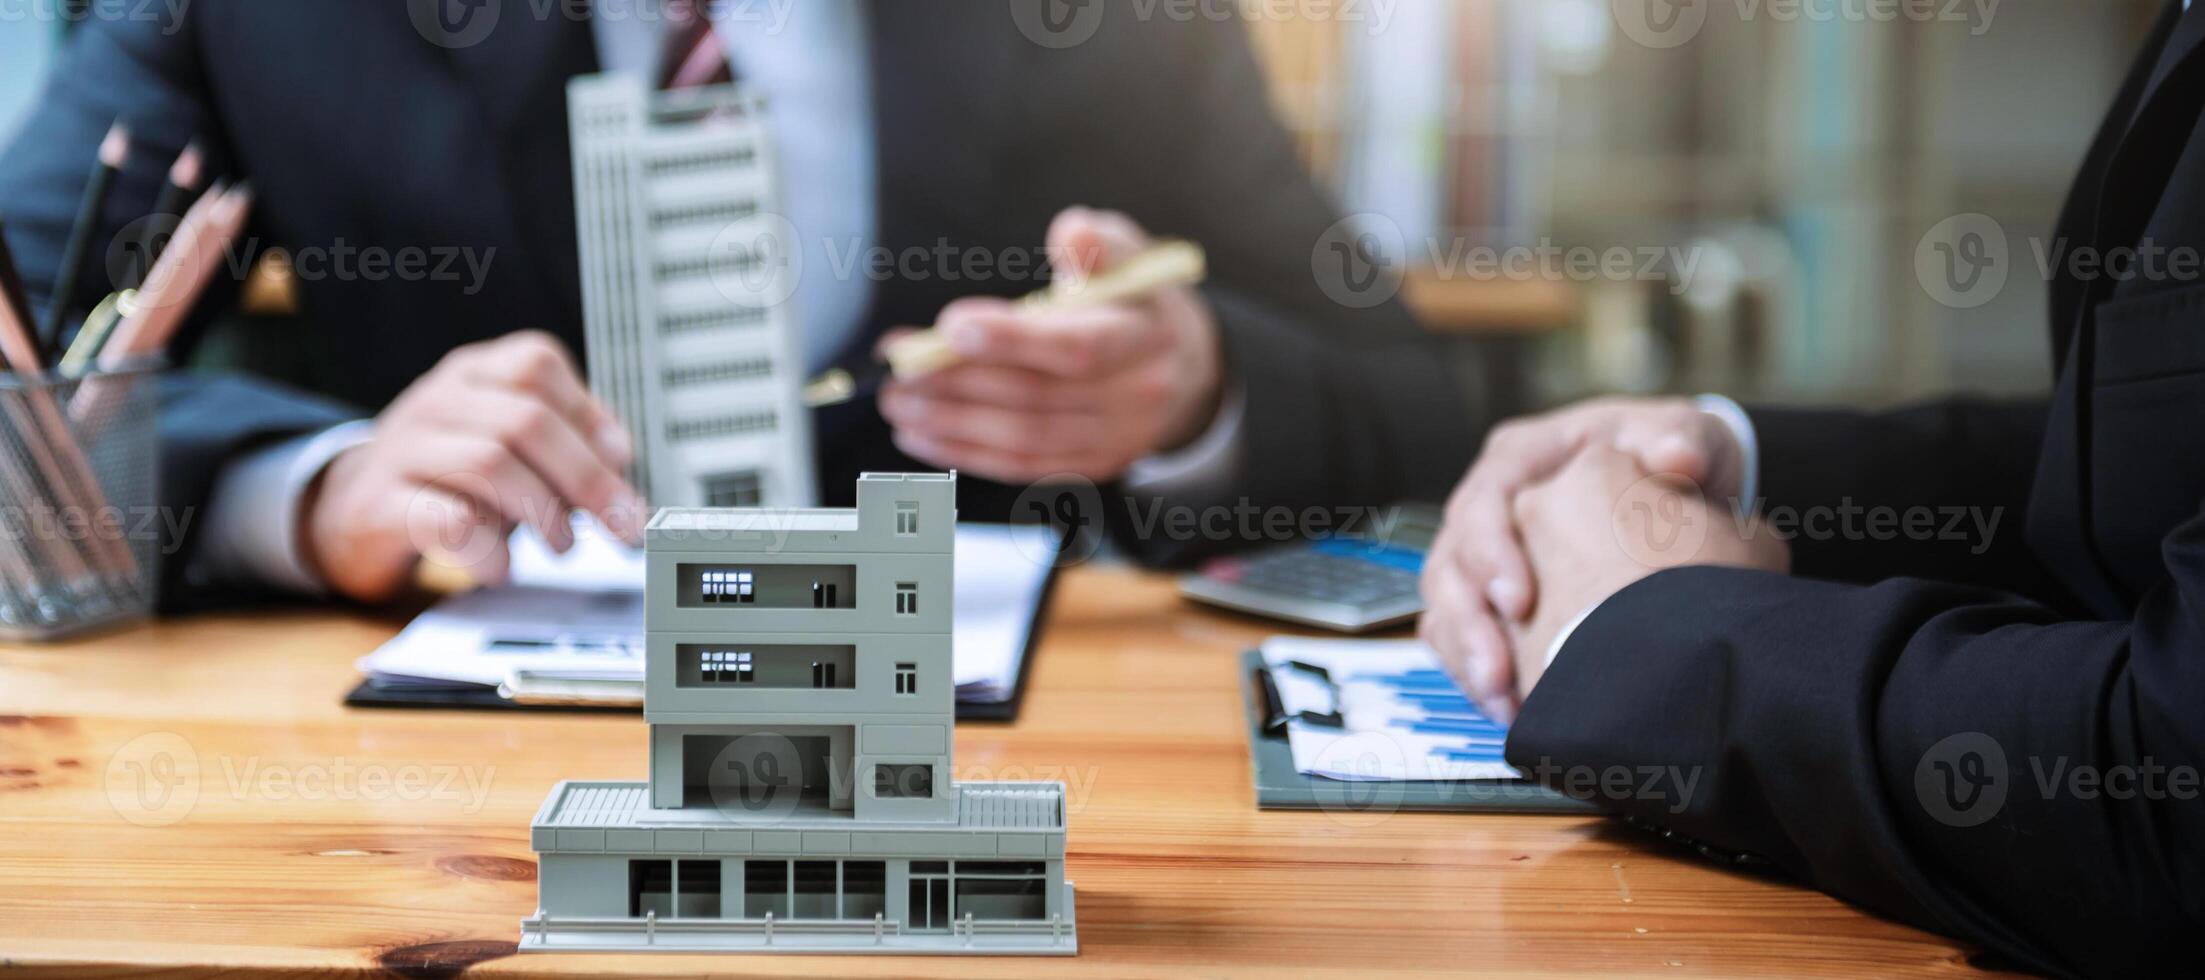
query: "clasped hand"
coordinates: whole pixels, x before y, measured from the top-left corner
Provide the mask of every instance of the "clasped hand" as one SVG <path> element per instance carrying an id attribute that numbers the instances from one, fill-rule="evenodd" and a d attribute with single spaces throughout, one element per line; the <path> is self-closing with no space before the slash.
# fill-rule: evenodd
<path id="1" fill-rule="evenodd" d="M 1510 721 L 1543 672 L 1556 637 L 1599 603 L 1660 570 L 1689 565 L 1722 565 L 1789 572 L 1789 547 L 1774 531 L 1732 507 L 1743 476 L 1743 453 L 1727 425 L 1685 400 L 1607 399 L 1498 426 L 1450 501 L 1420 584 L 1427 608 L 1419 632 L 1468 694 L 1497 720 Z"/>

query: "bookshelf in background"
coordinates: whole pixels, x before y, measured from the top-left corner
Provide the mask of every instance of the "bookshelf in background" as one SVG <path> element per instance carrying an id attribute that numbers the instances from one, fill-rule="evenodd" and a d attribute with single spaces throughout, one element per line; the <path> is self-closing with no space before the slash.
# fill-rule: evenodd
<path id="1" fill-rule="evenodd" d="M 1410 280 L 1406 296 L 1433 329 L 1450 333 L 1539 331 L 1566 324 L 1578 308 L 1570 288 L 1553 282 L 1523 283 L 1474 279 L 1435 266 L 1433 259 L 1458 259 L 1468 248 L 1534 245 L 1543 234 L 1548 208 L 1544 178 L 1552 140 L 1550 119 L 1554 92 L 1538 49 L 1537 0 L 1482 0 L 1396 7 L 1387 21 L 1311 16 L 1259 16 L 1247 22 L 1254 45 L 1270 80 L 1274 105 L 1317 181 L 1351 214 L 1378 214 L 1399 227 L 1406 254 L 1392 257 Z"/>

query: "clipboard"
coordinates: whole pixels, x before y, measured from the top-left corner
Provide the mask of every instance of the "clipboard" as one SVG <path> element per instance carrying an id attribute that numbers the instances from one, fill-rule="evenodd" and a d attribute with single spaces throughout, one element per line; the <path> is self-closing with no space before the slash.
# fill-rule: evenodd
<path id="1" fill-rule="evenodd" d="M 564 702 L 554 699 L 532 702 L 509 700 L 493 688 L 477 685 L 424 686 L 382 684 L 371 678 L 363 678 L 343 699 L 346 707 L 397 709 L 498 710 L 603 713 L 640 713 L 641 705 L 593 703 L 583 698 Z M 1063 562 L 1053 561 L 1042 582 L 1027 624 L 1025 644 L 1016 676 L 1006 697 L 999 700 L 956 702 L 957 721 L 1008 723 L 1017 720 L 1040 647 L 1041 633 L 1057 587 Z M 1056 553 L 1061 556 L 1064 542 L 1060 536 Z"/>
<path id="2" fill-rule="evenodd" d="M 1241 668 L 1249 729 L 1252 778 L 1258 809 L 1370 813 L 1402 811 L 1592 815 L 1602 812 L 1593 805 L 1529 781 L 1505 780 L 1416 781 L 1345 781 L 1305 775 L 1296 768 L 1286 732 L 1288 720 L 1261 650 L 1249 650 L 1242 655 Z M 1339 725 L 1339 717 L 1302 712 L 1299 720 Z"/>

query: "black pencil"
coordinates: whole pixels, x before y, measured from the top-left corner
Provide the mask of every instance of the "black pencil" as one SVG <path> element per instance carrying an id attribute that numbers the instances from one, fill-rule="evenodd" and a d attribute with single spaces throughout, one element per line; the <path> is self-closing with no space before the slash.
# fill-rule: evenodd
<path id="1" fill-rule="evenodd" d="M 183 150 L 170 169 L 168 181 L 161 191 L 152 214 L 154 220 L 146 221 L 141 240 L 138 244 L 139 254 L 137 268 L 133 270 L 131 287 L 142 286 L 154 263 L 176 230 L 175 223 L 157 220 L 164 216 L 180 221 L 183 213 L 200 187 L 204 169 L 204 154 L 195 140 Z"/>
<path id="2" fill-rule="evenodd" d="M 130 143 L 128 129 L 118 120 L 102 141 L 75 224 L 57 268 L 54 291 L 39 342 L 43 351 L 51 351 L 59 343 L 67 313 L 94 236 L 98 233 L 107 196 L 115 176 L 126 161 Z"/>

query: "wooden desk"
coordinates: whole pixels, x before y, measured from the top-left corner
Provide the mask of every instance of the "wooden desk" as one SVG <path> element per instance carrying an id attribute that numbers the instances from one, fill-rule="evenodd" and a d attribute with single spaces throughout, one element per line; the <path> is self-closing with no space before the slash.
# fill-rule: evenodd
<path id="1" fill-rule="evenodd" d="M 1065 779 L 1070 785 L 1070 872 L 1078 884 L 1083 952 L 1077 959 L 512 955 L 520 919 L 535 906 L 527 823 L 558 778 L 644 778 L 645 727 L 636 716 L 361 711 L 339 707 L 355 661 L 398 625 L 356 615 L 294 613 L 184 621 L 54 649 L 0 648 L 0 965 L 90 973 L 158 968 L 289 973 L 386 970 L 419 975 L 657 971 L 895 975 L 1364 974 L 1377 970 L 1665 975 L 1951 975 L 1972 973 L 1964 947 L 1868 916 L 1813 892 L 1719 870 L 1598 819 L 1400 814 L 1365 820 L 1255 810 L 1251 800 L 1234 658 L 1268 627 L 1180 605 L 1166 579 L 1113 568 L 1084 568 L 1064 582 L 1020 723 L 960 726 L 956 762 L 965 777 Z M 170 787 L 167 803 L 140 795 L 141 785 Z"/>

